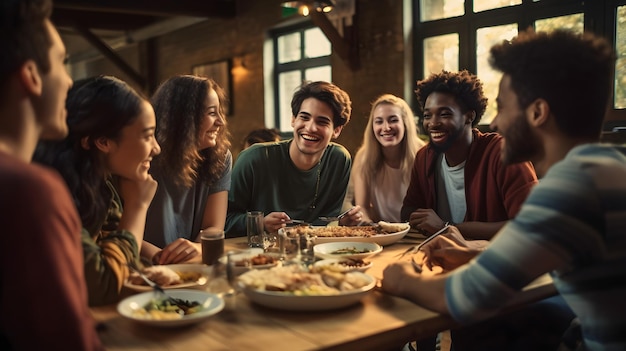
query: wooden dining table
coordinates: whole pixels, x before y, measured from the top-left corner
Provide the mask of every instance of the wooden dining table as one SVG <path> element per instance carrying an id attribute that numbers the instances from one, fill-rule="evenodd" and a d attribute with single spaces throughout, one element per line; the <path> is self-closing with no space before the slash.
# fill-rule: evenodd
<path id="1" fill-rule="evenodd" d="M 375 288 L 358 303 L 349 307 L 326 311 L 285 311 L 264 307 L 250 302 L 243 293 L 225 297 L 225 309 L 203 322 L 178 328 L 160 328 L 146 325 L 127 319 L 118 313 L 115 305 L 92 307 L 91 312 L 97 323 L 100 337 L 107 350 L 253 350 L 257 351 L 270 350 L 400 350 L 407 342 L 435 336 L 438 332 L 455 328 L 459 325 L 448 316 L 433 312 L 405 299 L 386 294 L 380 288 Z M 397 242 L 384 247 L 383 251 L 371 258 L 373 265 L 366 273 L 380 280 L 384 269 L 388 264 L 399 260 L 398 255 L 409 247 L 419 242 L 419 236 L 408 236 Z M 547 275 L 530 285 L 503 310 L 512 310 L 555 294 L 555 289 Z M 225 250 L 243 249 L 247 247 L 245 238 L 226 239 Z M 402 260 L 410 260 L 410 256 L 405 256 Z"/>

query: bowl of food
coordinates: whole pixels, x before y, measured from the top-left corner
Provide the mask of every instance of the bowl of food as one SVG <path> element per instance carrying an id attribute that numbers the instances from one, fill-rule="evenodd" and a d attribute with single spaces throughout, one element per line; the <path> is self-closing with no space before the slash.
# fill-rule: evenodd
<path id="1" fill-rule="evenodd" d="M 175 306 L 162 294 L 155 291 L 146 292 L 128 297 L 120 302 L 117 307 L 117 311 L 124 317 L 139 323 L 159 327 L 177 327 L 201 322 L 218 313 L 224 308 L 224 303 L 223 299 L 214 294 L 198 290 L 181 289 L 167 291 L 168 295 L 176 300 L 181 305 L 187 306 L 184 310 L 179 306 Z"/>
<path id="2" fill-rule="evenodd" d="M 319 311 L 343 308 L 357 304 L 375 287 L 376 278 L 361 272 L 338 272 L 322 267 L 314 267 L 308 271 L 299 265 L 277 266 L 267 270 L 252 270 L 241 275 L 237 281 L 246 297 L 252 302 L 266 307 L 289 311 Z"/>
<path id="3" fill-rule="evenodd" d="M 273 267 L 279 264 L 280 260 L 279 256 L 274 254 L 265 253 L 262 248 L 251 248 L 244 250 L 235 252 L 230 255 L 231 263 L 235 275 L 239 275 L 251 269 L 265 269 Z M 227 256 L 220 257 L 220 262 L 225 265 L 227 264 Z"/>
<path id="4" fill-rule="evenodd" d="M 359 259 L 363 260 L 377 254 L 383 250 L 382 246 L 376 243 L 368 242 L 328 242 L 330 243 L 316 244 L 313 249 L 316 257 L 324 259 Z"/>
<path id="5" fill-rule="evenodd" d="M 201 264 L 173 264 L 169 265 L 156 265 L 143 268 L 141 271 L 150 280 L 158 284 L 164 289 L 199 288 L 206 284 L 211 271 L 209 266 Z M 152 289 L 137 273 L 132 272 L 129 277 L 124 283 L 124 286 L 134 291 L 141 292 L 151 291 Z"/>
<path id="6" fill-rule="evenodd" d="M 346 272 L 357 271 L 364 272 L 373 266 L 373 262 L 360 259 L 343 258 L 345 259 L 325 259 L 315 262 L 314 265 L 316 267 L 325 267 L 328 269 L 340 272 Z"/>

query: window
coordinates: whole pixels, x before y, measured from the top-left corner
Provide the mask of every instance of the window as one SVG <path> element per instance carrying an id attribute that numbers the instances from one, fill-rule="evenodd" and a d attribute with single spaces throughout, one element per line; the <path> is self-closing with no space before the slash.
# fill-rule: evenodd
<path id="1" fill-rule="evenodd" d="M 485 93 L 489 100 L 488 108 L 480 123 L 489 124 L 495 115 L 495 100 L 501 73 L 494 71 L 487 62 L 491 46 L 503 40 L 512 38 L 521 30 L 531 26 L 540 31 L 549 31 L 558 28 L 565 28 L 579 32 L 589 30 L 603 35 L 614 42 L 618 57 L 616 68 L 614 92 L 613 113 L 620 115 L 619 119 L 626 120 L 626 0 L 599 0 L 589 1 L 566 0 L 413 0 L 414 46 L 418 51 L 413 56 L 421 59 L 422 64 L 413 65 L 416 69 L 413 81 L 420 80 L 432 73 L 444 70 L 452 71 L 466 69 L 478 75 L 484 85 Z M 417 103 L 414 96 L 412 104 Z"/>
<path id="2" fill-rule="evenodd" d="M 274 84 L 274 126 L 282 132 L 290 132 L 292 114 L 290 105 L 292 96 L 294 92 L 304 80 L 317 81 L 317 80 L 332 81 L 332 72 L 330 62 L 330 56 L 332 51 L 331 44 L 322 31 L 309 22 L 275 30 L 272 34 L 274 61 L 272 77 Z"/>

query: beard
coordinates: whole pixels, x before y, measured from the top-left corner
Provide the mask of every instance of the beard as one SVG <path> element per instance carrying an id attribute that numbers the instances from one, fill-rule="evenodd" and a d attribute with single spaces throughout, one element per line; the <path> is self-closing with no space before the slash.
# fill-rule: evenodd
<path id="1" fill-rule="evenodd" d="M 504 140 L 501 157 L 504 164 L 507 165 L 529 161 L 531 160 L 540 153 L 541 145 L 538 137 L 531 128 L 524 115 L 522 113 L 517 116 L 512 124 L 508 128 L 506 133 L 500 133 L 504 138 Z"/>
<path id="2" fill-rule="evenodd" d="M 460 137 L 463 132 L 463 127 L 459 128 L 461 129 L 457 129 L 453 131 L 454 132 L 448 134 L 448 138 L 446 140 L 443 144 L 437 144 L 432 141 L 432 138 L 429 134 L 429 139 L 431 147 L 438 153 L 445 153 Z"/>

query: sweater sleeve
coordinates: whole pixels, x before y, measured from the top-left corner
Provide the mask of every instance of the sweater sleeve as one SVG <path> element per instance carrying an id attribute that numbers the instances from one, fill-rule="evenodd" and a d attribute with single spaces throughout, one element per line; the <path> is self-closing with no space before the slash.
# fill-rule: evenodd
<path id="1" fill-rule="evenodd" d="M 3 215 L 3 234 L 0 240 L 0 272 L 0 311 L 0 349 L 8 343 L 10 349 L 37 350 L 102 350 L 87 304 L 87 295 L 82 267 L 83 259 L 79 238 L 80 220 L 66 186 L 58 176 L 42 168 L 38 168 L 33 172 L 25 170 L 18 177 L 11 179 L 3 178 L 16 169 L 1 171 L 2 197 L 0 201 L 0 211 Z"/>
<path id="2" fill-rule="evenodd" d="M 90 305 L 103 305 L 119 301 L 119 294 L 123 286 L 123 282 L 129 277 L 128 263 L 140 266 L 138 245 L 133 234 L 127 231 L 114 229 L 120 221 L 122 210 L 119 198 L 114 194 L 106 221 L 100 233 L 91 234 L 84 227 L 81 236 L 85 260 L 85 271 Z"/>

